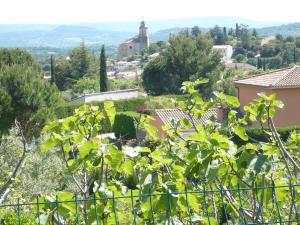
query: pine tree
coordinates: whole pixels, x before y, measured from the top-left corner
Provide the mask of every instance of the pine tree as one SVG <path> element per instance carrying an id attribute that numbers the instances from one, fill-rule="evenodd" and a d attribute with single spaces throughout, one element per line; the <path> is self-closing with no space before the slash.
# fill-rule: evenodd
<path id="1" fill-rule="evenodd" d="M 54 58 L 52 54 L 50 57 L 50 69 L 51 81 L 50 79 L 52 85 L 53 84 L 55 83 L 55 79 L 54 66 Z"/>
<path id="2" fill-rule="evenodd" d="M 257 32 L 255 28 L 254 27 L 252 34 L 254 37 L 257 37 Z"/>
<path id="3" fill-rule="evenodd" d="M 199 35 L 201 32 L 200 28 L 198 27 L 200 26 L 196 26 L 192 27 L 191 31 L 191 35 L 195 37 Z"/>
<path id="4" fill-rule="evenodd" d="M 106 57 L 105 52 L 105 48 L 103 44 L 101 51 L 100 60 L 100 92 L 104 92 L 108 91 L 108 85 L 107 72 Z"/>

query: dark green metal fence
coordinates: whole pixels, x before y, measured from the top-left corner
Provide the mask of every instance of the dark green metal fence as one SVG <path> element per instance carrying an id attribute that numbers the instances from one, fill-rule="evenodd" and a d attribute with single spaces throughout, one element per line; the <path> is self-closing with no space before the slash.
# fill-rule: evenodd
<path id="1" fill-rule="evenodd" d="M 106 193 L 106 197 L 101 194 L 95 194 L 86 199 L 80 198 L 73 194 L 70 199 L 66 199 L 67 195 L 61 196 L 59 195 L 53 199 L 37 198 L 36 201 L 29 203 L 24 203 L 18 200 L 15 204 L 6 204 L 0 205 L 0 225 L 14 224 L 18 225 L 45 224 L 49 224 L 66 225 L 73 224 L 77 225 L 82 224 L 166 224 L 206 224 L 210 225 L 217 224 L 249 224 L 300 224 L 300 184 L 289 184 L 291 185 L 244 188 L 240 187 L 231 189 L 226 189 L 220 186 L 216 189 L 212 190 L 208 188 L 210 186 L 202 186 L 200 190 L 194 191 L 173 192 L 163 193 L 138 193 L 129 190 L 127 195 L 116 196 L 113 192 Z"/>

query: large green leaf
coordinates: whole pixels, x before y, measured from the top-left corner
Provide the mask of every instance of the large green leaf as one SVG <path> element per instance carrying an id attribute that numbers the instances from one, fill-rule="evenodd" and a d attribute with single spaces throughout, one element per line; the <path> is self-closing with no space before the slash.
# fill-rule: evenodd
<path id="1" fill-rule="evenodd" d="M 97 139 L 91 139 L 93 140 L 89 140 L 83 143 L 79 149 L 79 153 L 81 158 L 84 158 L 85 157 L 93 151 L 96 151 L 98 149 L 99 141 L 95 140 Z"/>
<path id="2" fill-rule="evenodd" d="M 248 137 L 244 128 L 240 126 L 234 126 L 233 129 L 235 134 L 239 136 L 242 140 L 247 141 L 248 141 L 249 138 Z"/>

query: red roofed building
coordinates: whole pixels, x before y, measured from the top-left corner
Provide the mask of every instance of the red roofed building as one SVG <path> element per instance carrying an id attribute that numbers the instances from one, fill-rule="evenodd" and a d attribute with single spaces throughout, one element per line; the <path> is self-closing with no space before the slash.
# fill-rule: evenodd
<path id="1" fill-rule="evenodd" d="M 300 126 L 300 66 L 295 66 L 290 68 L 278 70 L 250 77 L 248 77 L 237 80 L 234 82 L 236 87 L 239 100 L 242 108 L 254 99 L 258 99 L 257 93 L 263 92 L 269 95 L 275 93 L 276 93 L 277 99 L 283 101 L 284 105 L 285 105 L 283 109 L 278 109 L 274 120 L 276 126 L 283 127 Z"/>
<path id="2" fill-rule="evenodd" d="M 174 124 L 178 121 L 183 119 L 187 119 L 190 123 L 195 125 L 196 126 L 200 124 L 204 124 L 209 120 L 214 118 L 217 122 L 222 122 L 224 118 L 224 114 L 222 109 L 220 108 L 212 108 L 206 111 L 206 112 L 202 117 L 198 119 L 193 116 L 189 117 L 185 112 L 178 108 L 174 109 L 161 109 L 155 110 L 151 115 L 155 118 L 154 119 L 151 123 L 157 128 L 158 132 L 158 136 L 162 138 L 166 137 L 166 134 L 162 127 L 165 125 L 169 125 L 169 126 L 174 128 Z M 193 128 L 189 129 L 185 129 L 184 127 L 180 126 L 179 127 L 182 133 L 183 131 L 183 136 L 186 137 L 192 132 L 195 130 Z"/>

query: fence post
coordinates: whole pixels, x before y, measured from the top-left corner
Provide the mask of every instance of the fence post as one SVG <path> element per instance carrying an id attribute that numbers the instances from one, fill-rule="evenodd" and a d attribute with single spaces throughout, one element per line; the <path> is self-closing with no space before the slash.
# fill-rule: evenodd
<path id="1" fill-rule="evenodd" d="M 21 219 L 20 203 L 19 201 L 20 201 L 18 197 L 17 201 L 17 205 L 18 217 L 18 224 L 21 225 L 22 224 Z"/>
<path id="2" fill-rule="evenodd" d="M 99 225 L 98 214 L 97 210 L 96 197 L 95 192 L 93 196 L 95 198 L 93 199 L 94 201 L 95 212 L 96 220 L 96 224 Z"/>
<path id="3" fill-rule="evenodd" d="M 262 203 L 259 201 L 258 196 L 258 190 L 256 182 L 255 184 L 255 190 L 256 200 L 258 203 L 259 207 L 258 211 L 259 209 L 258 213 L 260 214 L 261 218 L 261 223 L 264 224 L 263 208 L 263 200 Z M 264 187 L 260 190 L 262 190 L 262 195 L 264 195 L 264 193 L 265 187 Z"/>
<path id="4" fill-rule="evenodd" d="M 292 186 L 293 191 L 293 195 L 292 196 L 294 203 L 296 217 L 297 224 L 299 221 L 299 217 L 298 213 L 297 206 L 295 203 L 295 185 Z"/>
<path id="5" fill-rule="evenodd" d="M 189 221 L 190 225 L 192 225 L 192 222 L 190 209 L 188 199 L 187 189 L 185 185 L 185 195 L 187 208 L 188 208 L 187 212 L 189 217 Z"/>
<path id="6" fill-rule="evenodd" d="M 80 224 L 79 221 L 79 215 L 78 208 L 78 204 L 77 199 L 78 201 L 77 197 L 77 193 L 74 193 L 75 204 L 76 210 L 76 224 L 79 225 Z"/>
<path id="7" fill-rule="evenodd" d="M 210 218 L 208 210 L 208 205 L 206 201 L 206 187 L 204 183 L 203 185 L 203 191 L 204 195 L 203 193 L 204 201 L 204 203 L 205 207 L 208 220 L 208 224 L 210 225 L 211 223 L 210 222 Z"/>
<path id="8" fill-rule="evenodd" d="M 277 199 L 276 192 L 274 184 L 274 182 L 272 182 L 272 189 L 274 200 L 276 205 L 277 213 L 279 217 L 279 223 L 282 224 L 282 222 L 280 210 Z"/>
<path id="9" fill-rule="evenodd" d="M 151 214 L 152 216 L 153 224 L 155 224 L 154 211 L 153 212 L 152 198 L 152 194 L 150 190 L 149 189 L 150 203 Z"/>
<path id="10" fill-rule="evenodd" d="M 119 225 L 119 223 L 116 210 L 115 205 L 115 201 L 114 192 L 112 192 L 113 207 L 113 210 L 114 212 L 116 225 Z"/>
<path id="11" fill-rule="evenodd" d="M 56 209 L 57 215 L 58 225 L 60 225 L 60 220 L 59 209 L 58 196 L 56 196 L 56 203 L 57 211 Z"/>
<path id="12" fill-rule="evenodd" d="M 38 225 L 40 225 L 40 209 L 39 202 L 39 198 L 37 195 L 37 211 L 38 221 Z"/>
<path id="13" fill-rule="evenodd" d="M 169 213 L 171 221 L 171 224 L 174 225 L 173 217 L 172 208 L 171 202 L 170 199 L 170 193 L 169 189 L 167 194 L 168 198 L 168 202 L 169 208 Z"/>
<path id="14" fill-rule="evenodd" d="M 224 203 L 223 189 L 221 184 L 220 187 L 221 185 L 220 190 L 221 188 L 220 193 L 220 195 L 222 204 L 222 208 L 225 215 L 226 220 L 226 224 L 229 225 L 228 220 L 227 212 L 226 207 Z"/>
<path id="15" fill-rule="evenodd" d="M 238 183 L 238 196 L 240 204 L 240 209 L 239 209 L 241 212 L 242 217 L 244 224 L 244 225 L 248 224 L 246 222 L 244 210 L 242 201 L 241 197 L 240 186 Z"/>

